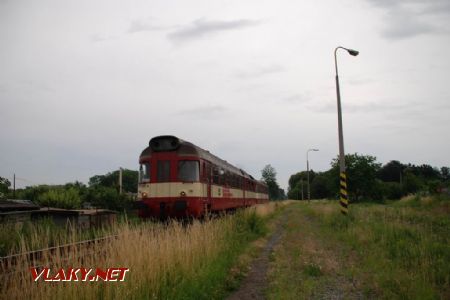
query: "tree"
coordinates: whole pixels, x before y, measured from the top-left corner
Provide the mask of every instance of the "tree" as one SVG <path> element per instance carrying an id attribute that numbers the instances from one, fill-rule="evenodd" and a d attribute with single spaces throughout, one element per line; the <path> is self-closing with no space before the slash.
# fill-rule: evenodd
<path id="1" fill-rule="evenodd" d="M 382 182 L 382 193 L 384 197 L 390 200 L 400 199 L 404 194 L 404 192 L 403 185 L 398 182 Z"/>
<path id="2" fill-rule="evenodd" d="M 413 167 L 413 171 L 417 176 L 421 177 L 425 180 L 439 180 L 440 178 L 440 173 L 438 169 L 431 166 L 427 164 L 421 164 L 423 165 Z"/>
<path id="3" fill-rule="evenodd" d="M 395 159 L 386 164 L 379 170 L 378 174 L 378 178 L 385 182 L 402 182 L 403 171 L 407 167 Z"/>
<path id="4" fill-rule="evenodd" d="M 262 174 L 262 180 L 267 184 L 269 192 L 269 199 L 274 200 L 281 199 L 283 195 L 280 192 L 280 188 L 276 180 L 276 170 L 269 164 L 265 166 L 261 172 Z"/>
<path id="5" fill-rule="evenodd" d="M 441 176 L 443 181 L 447 181 L 450 180 L 450 168 L 446 167 L 441 167 Z"/>
<path id="6" fill-rule="evenodd" d="M 288 189 L 288 195 L 289 199 L 295 199 L 299 200 L 302 199 L 302 192 L 303 190 L 303 195 L 306 199 L 307 196 L 306 193 L 307 172 L 305 171 L 300 171 L 302 172 L 297 172 L 297 173 L 290 176 L 288 184 L 289 184 Z"/>
<path id="7" fill-rule="evenodd" d="M 119 189 L 119 172 L 117 169 L 116 171 L 110 172 L 104 175 L 95 175 L 89 179 L 89 186 L 92 187 L 101 186 L 106 187 L 110 187 L 114 188 Z M 128 192 L 137 193 L 138 177 L 138 171 L 131 170 L 127 169 L 122 169 L 122 180 L 123 190 Z"/>
<path id="8" fill-rule="evenodd" d="M 378 198 L 380 194 L 379 188 L 380 187 L 376 180 L 376 176 L 382 164 L 376 162 L 376 158 L 374 156 L 366 155 L 360 155 L 356 153 L 345 155 L 347 179 L 347 190 L 349 194 L 350 201 L 357 202 L 363 199 L 372 200 L 383 200 Z M 335 183 L 334 188 L 337 193 L 339 190 L 339 156 L 332 161 L 332 169 L 331 171 L 335 179 Z"/>
<path id="9" fill-rule="evenodd" d="M 408 168 L 408 169 L 405 170 L 404 187 L 406 193 L 415 193 L 422 189 L 423 187 L 423 181 L 421 181 L 419 177 L 414 174 L 413 170 L 412 170 Z"/>
<path id="10" fill-rule="evenodd" d="M 333 196 L 333 189 L 332 180 L 330 175 L 329 172 L 324 172 L 320 173 L 316 173 L 313 180 L 312 179 L 310 190 L 311 194 L 311 198 L 316 199 L 332 198 Z"/>
<path id="11" fill-rule="evenodd" d="M 9 190 L 9 188 L 11 184 L 9 180 L 5 178 L 1 177 L 0 178 L 0 198 L 5 197 L 7 194 Z"/>

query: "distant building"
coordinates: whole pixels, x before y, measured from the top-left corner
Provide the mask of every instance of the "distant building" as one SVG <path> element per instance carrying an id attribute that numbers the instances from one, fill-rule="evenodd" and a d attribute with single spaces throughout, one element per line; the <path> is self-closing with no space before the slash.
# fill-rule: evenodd
<path id="1" fill-rule="evenodd" d="M 89 209 L 71 210 L 48 207 L 41 207 L 28 200 L 11 200 L 9 199 L 0 201 L 0 222 L 5 223 L 14 223 L 17 227 L 21 227 L 26 222 L 31 222 L 47 218 L 52 220 L 57 226 L 73 226 L 80 229 L 87 229 L 96 227 L 109 226 L 117 222 L 117 212 L 105 209 Z"/>

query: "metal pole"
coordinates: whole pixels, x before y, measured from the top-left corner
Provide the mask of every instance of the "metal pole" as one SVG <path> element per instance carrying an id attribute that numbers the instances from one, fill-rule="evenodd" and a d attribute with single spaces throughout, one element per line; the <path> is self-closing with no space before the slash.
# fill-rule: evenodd
<path id="1" fill-rule="evenodd" d="M 308 155 L 309 149 L 307 152 L 307 192 L 308 202 L 310 202 L 310 191 L 309 176 L 309 166 Z"/>
<path id="2" fill-rule="evenodd" d="M 15 194 L 16 188 L 15 187 L 16 177 L 14 172 L 13 181 L 13 199 L 15 199 Z"/>
<path id="3" fill-rule="evenodd" d="M 306 154 L 307 158 L 307 187 L 308 203 L 310 200 L 310 184 L 309 167 L 309 159 L 308 155 L 310 151 L 320 151 L 317 149 L 308 149 Z"/>
<path id="4" fill-rule="evenodd" d="M 302 200 L 304 200 L 304 194 L 303 183 L 303 179 L 301 179 L 301 186 Z"/>
<path id="5" fill-rule="evenodd" d="M 338 114 L 338 124 L 339 146 L 339 155 L 340 169 L 340 173 L 345 172 L 345 154 L 344 150 L 343 133 L 342 116 L 341 107 L 340 90 L 338 72 L 337 62 L 337 58 L 336 53 L 338 49 L 343 47 L 337 47 L 335 50 L 334 54 L 335 58 L 336 80 L 337 104 Z"/>
<path id="6" fill-rule="evenodd" d="M 120 168 L 119 171 L 119 194 L 122 194 L 122 168 Z"/>
<path id="7" fill-rule="evenodd" d="M 336 82 L 337 103 L 338 117 L 338 124 L 339 146 L 339 154 L 340 176 L 340 196 L 341 212 L 346 215 L 348 211 L 348 206 L 347 181 L 346 175 L 345 156 L 344 148 L 343 131 L 342 118 L 341 105 L 340 90 L 338 73 L 337 58 L 337 49 L 343 49 L 353 56 L 359 55 L 359 52 L 355 50 L 345 48 L 340 46 L 335 48 L 334 55 L 335 60 Z"/>

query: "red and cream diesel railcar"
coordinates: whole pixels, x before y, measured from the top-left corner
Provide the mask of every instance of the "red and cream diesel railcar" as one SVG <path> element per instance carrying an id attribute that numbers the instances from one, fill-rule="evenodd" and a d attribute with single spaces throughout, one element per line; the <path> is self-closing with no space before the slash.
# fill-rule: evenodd
<path id="1" fill-rule="evenodd" d="M 170 218 L 192 217 L 199 218 L 210 212 L 217 212 L 249 206 L 259 203 L 264 203 L 268 201 L 268 192 L 267 187 L 263 182 L 255 180 L 251 175 L 191 143 L 180 139 L 174 136 L 159 136 L 151 139 L 148 147 L 144 149 L 139 158 L 140 170 L 138 191 L 139 215 L 144 218 Z"/>

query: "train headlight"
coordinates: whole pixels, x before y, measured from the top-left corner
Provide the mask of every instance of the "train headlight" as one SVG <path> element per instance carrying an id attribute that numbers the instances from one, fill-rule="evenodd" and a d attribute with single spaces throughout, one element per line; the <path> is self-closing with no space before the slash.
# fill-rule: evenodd
<path id="1" fill-rule="evenodd" d="M 181 193 L 180 191 L 180 196 L 185 197 L 186 195 L 186 194 L 183 190 Z"/>
<path id="2" fill-rule="evenodd" d="M 146 192 L 142 192 L 142 196 L 143 198 L 147 197 L 148 194 Z"/>

